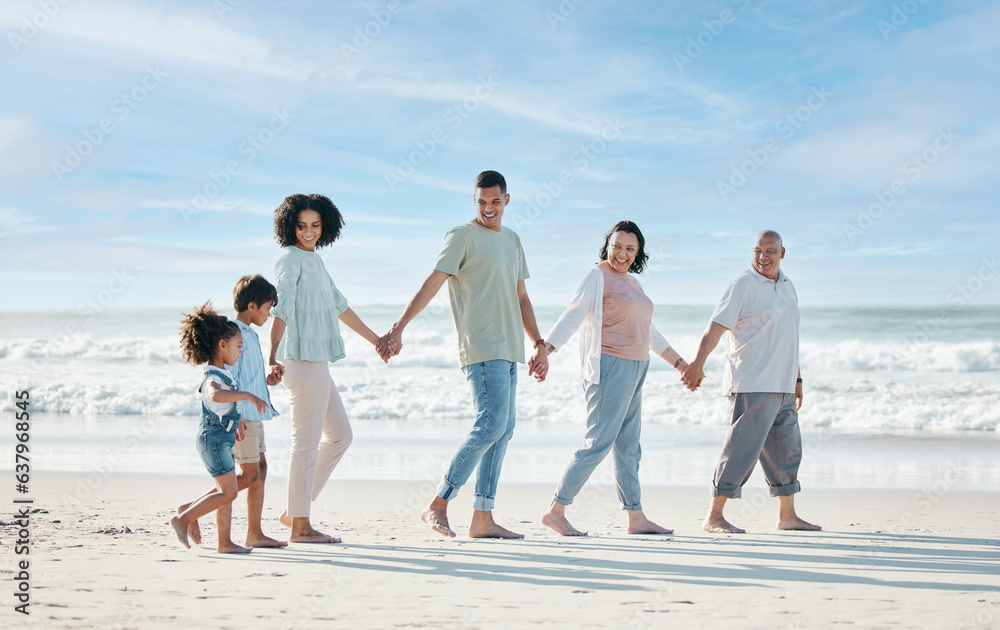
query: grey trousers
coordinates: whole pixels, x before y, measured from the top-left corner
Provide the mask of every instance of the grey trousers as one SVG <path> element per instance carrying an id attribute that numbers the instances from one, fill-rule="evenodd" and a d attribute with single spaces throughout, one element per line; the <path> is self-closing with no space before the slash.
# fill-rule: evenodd
<path id="1" fill-rule="evenodd" d="M 797 476 L 802 453 L 801 440 L 794 395 L 778 393 L 738 393 L 729 397 L 731 408 L 731 423 L 714 475 L 712 495 L 739 499 L 742 489 L 759 459 L 771 496 L 789 496 L 801 491 Z"/>

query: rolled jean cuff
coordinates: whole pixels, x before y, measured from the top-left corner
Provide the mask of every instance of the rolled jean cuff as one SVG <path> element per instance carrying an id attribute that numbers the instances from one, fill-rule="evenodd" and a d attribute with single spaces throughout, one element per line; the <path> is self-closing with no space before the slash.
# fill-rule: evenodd
<path id="1" fill-rule="evenodd" d="M 712 497 L 720 496 L 724 496 L 731 499 L 737 499 L 741 498 L 742 487 L 728 484 L 718 484 L 712 487 Z"/>
<path id="2" fill-rule="evenodd" d="M 769 486 L 769 496 L 773 497 L 780 496 L 791 496 L 801 491 L 800 483 L 796 480 L 794 483 L 781 486 Z"/>
<path id="3" fill-rule="evenodd" d="M 445 478 L 439 485 L 437 489 L 437 496 L 445 500 L 451 500 L 458 493 L 459 487 L 452 485 Z"/>
<path id="4" fill-rule="evenodd" d="M 640 502 L 633 505 L 623 505 L 623 510 L 626 511 L 633 511 L 642 510 L 642 506 Z"/>
<path id="5" fill-rule="evenodd" d="M 487 512 L 494 510 L 495 499 L 493 498 L 480 495 L 474 495 L 473 510 Z"/>
<path id="6" fill-rule="evenodd" d="M 553 501 L 564 506 L 570 505 L 574 502 L 572 498 L 566 499 L 559 496 L 556 493 L 553 497 Z"/>

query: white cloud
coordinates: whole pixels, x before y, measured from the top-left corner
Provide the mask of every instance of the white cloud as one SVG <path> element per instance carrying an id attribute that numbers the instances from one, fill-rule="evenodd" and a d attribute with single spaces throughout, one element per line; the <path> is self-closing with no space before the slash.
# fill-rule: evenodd
<path id="1" fill-rule="evenodd" d="M 419 226 L 434 225 L 436 222 L 426 219 L 420 219 L 407 217 L 375 215 L 374 214 L 345 214 L 345 221 L 367 224 L 382 225 Z"/>
<path id="2" fill-rule="evenodd" d="M 45 134 L 41 132 L 35 120 L 26 115 L 0 112 L 0 184 L 14 184 L 22 182 L 29 178 L 41 175 L 47 176 L 51 174 L 48 161 L 52 156 L 47 153 Z"/>
<path id="3" fill-rule="evenodd" d="M 292 81 L 303 81 L 314 73 L 314 67 L 310 64 L 290 59 L 280 59 L 266 40 L 238 33 L 227 27 L 208 11 L 196 13 L 177 8 L 156 10 L 129 3 L 88 2 L 68 5 L 49 21 L 43 30 L 46 36 L 60 36 L 86 41 L 91 48 L 76 50 L 93 54 L 93 45 L 105 47 L 119 57 L 123 54 L 149 56 L 154 58 L 175 59 L 202 67 L 220 67 L 244 71 Z M 22 3 L 19 7 L 9 6 L 0 16 L 0 27 L 17 30 L 23 16 L 29 16 L 39 10 L 34 3 Z"/>

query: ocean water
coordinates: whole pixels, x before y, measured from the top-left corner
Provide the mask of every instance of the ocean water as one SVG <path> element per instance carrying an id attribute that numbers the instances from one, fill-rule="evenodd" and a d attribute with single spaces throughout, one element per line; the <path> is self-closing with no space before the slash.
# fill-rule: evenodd
<path id="1" fill-rule="evenodd" d="M 956 308 L 802 308 L 801 359 L 806 401 L 800 416 L 806 443 L 814 445 L 816 467 L 827 466 L 822 478 L 835 485 L 860 485 L 881 481 L 930 482 L 959 461 L 967 482 L 1000 488 L 1000 379 L 1000 309 L 993 307 Z M 15 390 L 29 390 L 34 420 L 32 437 L 43 466 L 55 470 L 202 470 L 191 445 L 200 407 L 196 394 L 200 370 L 181 361 L 177 331 L 182 308 L 88 312 L 0 313 L 0 402 L 12 410 Z M 457 362 L 450 309 L 440 298 L 406 329 L 403 352 L 386 367 L 367 343 L 344 327 L 348 357 L 330 367 L 355 429 L 355 443 L 337 475 L 361 478 L 434 478 L 470 422 L 471 397 Z M 697 393 L 684 389 L 674 368 L 655 357 L 643 391 L 644 475 L 653 482 L 701 482 L 710 472 L 726 426 L 728 405 L 721 395 L 722 343 L 707 364 L 707 381 Z M 522 367 L 518 396 L 518 429 L 511 445 L 505 480 L 555 480 L 582 436 L 584 409 L 575 339 L 551 359 L 550 377 L 536 384 Z M 657 306 L 653 320 L 683 357 L 692 357 L 713 308 Z M 273 421 L 267 441 L 276 453 L 287 451 L 288 392 L 280 385 L 272 390 L 272 400 L 284 417 Z M 355 308 L 372 329 L 383 332 L 403 308 L 399 306 Z M 536 310 L 543 333 L 555 322 L 562 309 L 543 307 Z M 892 460 L 899 448 L 910 449 L 907 458 Z M 888 464 L 879 471 L 867 462 L 873 458 Z M 266 346 L 267 330 L 259 333 Z"/>

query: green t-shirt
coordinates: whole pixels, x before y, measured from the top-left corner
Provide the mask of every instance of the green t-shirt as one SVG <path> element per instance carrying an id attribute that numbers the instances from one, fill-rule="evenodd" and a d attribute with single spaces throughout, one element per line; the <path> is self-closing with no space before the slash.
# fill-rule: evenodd
<path id="1" fill-rule="evenodd" d="M 523 327 L 517 289 L 518 282 L 529 277 L 528 271 L 519 237 L 506 226 L 498 232 L 486 228 L 473 221 L 450 230 L 446 237 L 444 247 L 435 264 L 435 270 L 450 274 L 449 293 L 455 324 L 461 366 L 497 359 L 523 363 L 525 359 Z"/>

